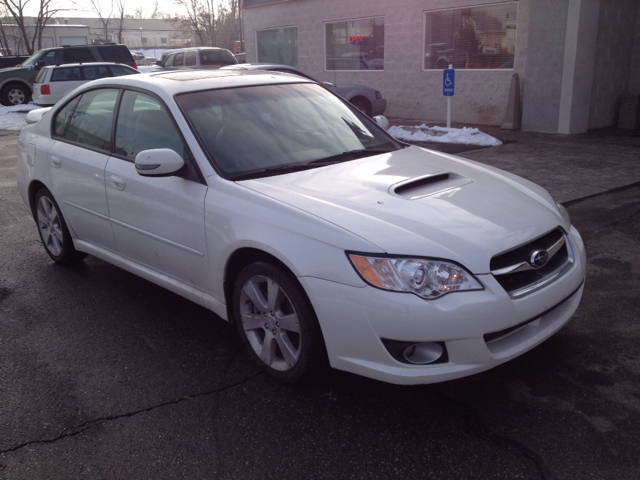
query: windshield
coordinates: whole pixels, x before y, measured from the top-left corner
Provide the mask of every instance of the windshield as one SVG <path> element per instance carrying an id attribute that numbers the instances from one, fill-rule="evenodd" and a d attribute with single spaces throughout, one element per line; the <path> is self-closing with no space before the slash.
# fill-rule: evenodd
<path id="1" fill-rule="evenodd" d="M 176 99 L 209 157 L 224 176 L 231 179 L 251 178 L 289 172 L 298 169 L 316 168 L 324 165 L 400 149 L 398 144 L 367 117 L 318 85 L 306 83 L 259 86 L 196 92 L 178 95 Z"/>
<path id="2" fill-rule="evenodd" d="M 37 52 L 23 62 L 22 61 L 21 66 L 26 66 L 35 65 L 40 58 L 44 52 L 42 50 Z"/>

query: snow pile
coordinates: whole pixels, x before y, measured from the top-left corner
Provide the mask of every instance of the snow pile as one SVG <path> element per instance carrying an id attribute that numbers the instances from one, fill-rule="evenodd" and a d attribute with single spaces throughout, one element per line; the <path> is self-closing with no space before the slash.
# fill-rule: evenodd
<path id="1" fill-rule="evenodd" d="M 0 129 L 19 131 L 26 125 L 25 118 L 27 113 L 31 110 L 42 108 L 32 104 L 22 104 L 24 105 L 6 106 L 0 106 Z"/>
<path id="2" fill-rule="evenodd" d="M 497 146 L 502 145 L 502 142 L 494 137 L 481 132 L 476 128 L 471 128 L 465 127 L 461 128 L 429 127 L 425 124 L 416 127 L 402 126 L 393 126 L 389 128 L 388 133 L 397 139 L 410 142 L 425 142 L 446 143 L 465 144 L 485 146 Z"/>

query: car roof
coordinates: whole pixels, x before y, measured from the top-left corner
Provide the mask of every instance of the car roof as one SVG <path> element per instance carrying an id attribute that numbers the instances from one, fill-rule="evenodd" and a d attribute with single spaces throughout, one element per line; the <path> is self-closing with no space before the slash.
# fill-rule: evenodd
<path id="1" fill-rule="evenodd" d="M 133 69 L 134 68 L 124 63 L 112 62 L 75 62 L 73 63 L 67 63 L 52 65 L 48 65 L 41 68 L 46 68 L 50 69 L 55 68 L 69 67 L 88 66 L 115 66 L 113 65 L 125 67 Z"/>
<path id="2" fill-rule="evenodd" d="M 181 93 L 220 88 L 227 88 L 258 85 L 292 83 L 315 83 L 304 78 L 275 72 L 236 70 L 186 70 L 151 72 L 146 74 L 107 78 L 93 81 L 90 88 L 100 85 L 137 87 L 149 90 L 163 97 L 168 98 Z"/>
<path id="3" fill-rule="evenodd" d="M 218 47 L 189 47 L 187 48 L 177 49 L 173 49 L 169 51 L 167 51 L 167 54 L 170 54 L 178 52 L 194 51 L 199 50 L 224 50 L 228 51 L 230 50 L 224 48 Z"/>

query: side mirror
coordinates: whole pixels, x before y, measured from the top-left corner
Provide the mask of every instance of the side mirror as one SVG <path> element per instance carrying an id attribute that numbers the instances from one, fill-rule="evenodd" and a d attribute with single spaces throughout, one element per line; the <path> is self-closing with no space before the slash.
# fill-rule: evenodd
<path id="1" fill-rule="evenodd" d="M 162 64 L 162 60 L 159 60 L 155 62 L 156 65 L 161 66 Z"/>
<path id="2" fill-rule="evenodd" d="M 155 149 L 145 150 L 138 153 L 135 159 L 135 168 L 139 175 L 146 176 L 167 176 L 175 173 L 184 166 L 184 161 L 181 156 L 177 154 L 174 150 L 165 148 Z"/>
<path id="3" fill-rule="evenodd" d="M 45 61 L 43 60 L 36 62 L 36 67 L 39 69 L 45 66 Z"/>

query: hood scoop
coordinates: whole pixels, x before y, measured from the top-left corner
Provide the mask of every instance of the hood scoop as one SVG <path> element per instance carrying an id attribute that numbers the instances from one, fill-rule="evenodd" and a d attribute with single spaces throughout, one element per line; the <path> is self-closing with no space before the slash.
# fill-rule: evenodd
<path id="1" fill-rule="evenodd" d="M 390 194 L 409 200 L 413 200 L 455 189 L 474 181 L 469 178 L 455 173 L 447 172 L 441 172 L 412 178 L 398 183 L 391 186 L 389 190 Z"/>

